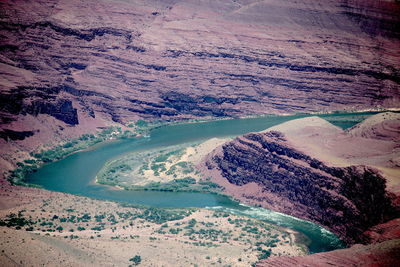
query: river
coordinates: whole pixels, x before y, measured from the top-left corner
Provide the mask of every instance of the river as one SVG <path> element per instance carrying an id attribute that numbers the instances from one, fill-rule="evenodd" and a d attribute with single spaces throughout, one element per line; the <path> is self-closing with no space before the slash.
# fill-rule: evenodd
<path id="1" fill-rule="evenodd" d="M 283 214 L 259 208 L 245 206 L 233 201 L 229 197 L 208 193 L 163 192 L 151 191 L 132 191 L 118 190 L 109 186 L 95 184 L 93 179 L 106 162 L 129 152 L 141 151 L 200 141 L 215 137 L 231 137 L 262 130 L 289 120 L 310 116 L 301 114 L 288 116 L 269 116 L 254 118 L 234 119 L 195 123 L 190 123 L 164 126 L 151 131 L 148 138 L 118 140 L 95 145 L 89 149 L 81 152 L 72 154 L 62 160 L 45 165 L 36 172 L 27 175 L 27 183 L 39 185 L 48 190 L 63 192 L 95 198 L 163 208 L 205 207 L 257 218 L 274 224 L 290 228 L 304 234 L 308 240 L 308 246 L 310 253 L 330 251 L 344 246 L 334 234 L 315 224 Z M 369 112 L 363 113 L 340 113 L 320 115 L 319 116 L 342 128 L 349 128 L 369 116 L 377 113 Z"/>

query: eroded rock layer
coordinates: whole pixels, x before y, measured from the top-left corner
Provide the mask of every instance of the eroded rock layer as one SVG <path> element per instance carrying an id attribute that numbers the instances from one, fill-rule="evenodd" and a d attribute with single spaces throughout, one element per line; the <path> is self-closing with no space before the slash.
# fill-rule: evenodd
<path id="1" fill-rule="evenodd" d="M 315 111 L 398 106 L 399 92 L 399 4 L 391 1 L 336 1 L 331 0 L 269 1 L 248 0 L 230 1 L 181 1 L 177 0 L 125 1 L 98 0 L 72 1 L 53 0 L 25 1 L 0 2 L 0 87 L 0 108 L 2 123 L 9 124 L 8 128 L 18 131 L 39 130 L 28 124 L 12 123 L 30 115 L 29 120 L 49 116 L 62 127 L 86 123 L 86 129 L 102 125 L 101 120 L 125 123 L 140 118 L 166 120 L 199 117 L 237 116 L 246 114 Z M 53 134 L 68 136 L 72 133 L 50 129 Z M 36 131 L 46 139 L 45 131 Z M 47 127 L 42 122 L 38 128 Z"/>
<path id="2" fill-rule="evenodd" d="M 364 238 L 362 233 L 372 226 L 388 220 L 393 214 L 394 210 L 391 203 L 391 198 L 385 189 L 385 179 L 374 170 L 365 166 L 335 167 L 329 167 L 320 161 L 304 154 L 291 147 L 282 133 L 274 131 L 260 133 L 251 133 L 235 139 L 223 145 L 206 163 L 209 169 L 217 169 L 220 174 L 232 184 L 239 186 L 254 183 L 260 188 L 259 193 L 241 195 L 242 199 L 259 204 L 264 207 L 316 222 L 332 230 L 348 243 L 361 242 Z"/>

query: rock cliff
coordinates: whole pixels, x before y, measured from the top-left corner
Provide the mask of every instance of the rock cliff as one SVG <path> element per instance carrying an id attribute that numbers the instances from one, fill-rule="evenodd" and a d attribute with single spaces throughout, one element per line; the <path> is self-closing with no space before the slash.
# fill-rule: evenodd
<path id="1" fill-rule="evenodd" d="M 2 127 L 17 131 L 34 131 L 40 141 L 45 142 L 58 136 L 71 137 L 73 131 L 58 130 L 71 126 L 77 126 L 76 132 L 91 131 L 108 123 L 126 123 L 140 118 L 170 120 L 200 117 L 241 116 L 245 114 L 303 112 L 379 107 L 398 107 L 400 78 L 398 70 L 399 38 L 399 3 L 391 1 L 335 1 L 331 0 L 269 1 L 244 0 L 232 1 L 181 1 L 177 0 L 123 1 L 94 0 L 76 1 L 49 0 L 31 1 L 16 0 L 0 2 L 0 107 Z M 20 123 L 28 118 L 39 123 Z M 49 128 L 48 122 L 62 128 Z"/>
<path id="2" fill-rule="evenodd" d="M 395 211 L 391 203 L 392 196 L 386 191 L 385 180 L 373 169 L 363 166 L 337 167 L 329 167 L 324 163 L 293 148 L 282 133 L 274 131 L 247 134 L 225 144 L 210 157 L 206 164 L 209 169 L 217 169 L 221 176 L 226 179 L 232 184 L 239 186 L 254 183 L 260 188 L 257 193 L 242 193 L 241 198 L 264 207 L 316 222 L 326 227 L 336 233 L 348 243 L 363 242 L 362 233 L 372 226 L 383 222 L 393 217 Z"/>

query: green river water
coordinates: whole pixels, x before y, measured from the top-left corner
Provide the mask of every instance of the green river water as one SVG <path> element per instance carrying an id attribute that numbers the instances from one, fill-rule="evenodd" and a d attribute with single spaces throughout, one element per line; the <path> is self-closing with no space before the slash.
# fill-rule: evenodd
<path id="1" fill-rule="evenodd" d="M 289 120 L 305 117 L 311 115 L 293 115 L 291 116 L 270 116 L 254 118 L 224 120 L 198 123 L 191 123 L 165 126 L 152 130 L 149 137 L 137 139 L 129 139 L 107 142 L 93 146 L 88 150 L 72 154 L 62 160 L 45 165 L 36 172 L 27 175 L 27 183 L 39 185 L 46 189 L 80 195 L 94 198 L 164 208 L 174 208 L 197 207 L 208 208 L 256 218 L 278 225 L 296 230 L 305 236 L 310 253 L 328 251 L 344 247 L 343 243 L 332 233 L 315 224 L 280 213 L 260 208 L 246 206 L 232 200 L 228 197 L 209 193 L 165 192 L 149 191 L 132 191 L 118 190 L 109 186 L 94 184 L 93 179 L 106 162 L 129 152 L 142 151 L 205 140 L 215 137 L 222 137 L 242 135 L 249 132 L 260 131 Z M 342 128 L 349 128 L 369 116 L 377 113 L 368 112 L 366 113 L 344 113 L 328 114 L 319 116 Z"/>

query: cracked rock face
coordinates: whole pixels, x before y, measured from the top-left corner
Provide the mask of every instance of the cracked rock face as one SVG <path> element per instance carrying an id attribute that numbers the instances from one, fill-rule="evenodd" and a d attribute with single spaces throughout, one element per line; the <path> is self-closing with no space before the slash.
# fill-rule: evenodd
<path id="1" fill-rule="evenodd" d="M 399 16 L 399 3 L 390 1 L 261 1 L 92 1 L 14 1 L 1 3 L 0 32 L 2 37 L 0 43 L 1 99 L 17 99 L 16 103 L 1 102 L 2 122 L 18 121 L 18 116 L 44 114 L 70 125 L 79 124 L 79 117 L 100 117 L 110 121 L 123 122 L 140 118 L 151 119 L 176 119 L 202 117 L 237 116 L 258 113 L 277 113 L 364 108 L 380 106 L 389 107 L 398 105 L 399 89 Z M 64 103 L 63 111 L 52 108 L 53 103 Z"/>

